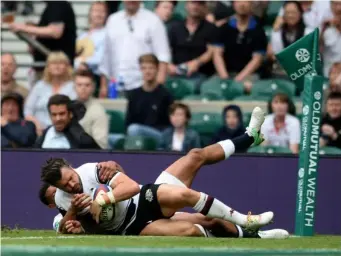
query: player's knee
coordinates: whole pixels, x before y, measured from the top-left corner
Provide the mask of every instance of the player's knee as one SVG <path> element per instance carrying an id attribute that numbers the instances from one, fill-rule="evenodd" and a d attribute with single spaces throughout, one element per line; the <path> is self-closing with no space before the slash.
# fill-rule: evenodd
<path id="1" fill-rule="evenodd" d="M 184 188 L 180 190 L 178 194 L 180 198 L 178 199 L 181 200 L 182 202 L 186 202 L 190 203 L 192 200 L 192 198 L 196 195 L 194 195 L 192 190 L 187 188 Z"/>
<path id="2" fill-rule="evenodd" d="M 203 163 L 205 161 L 205 157 L 204 150 L 199 148 L 195 148 L 195 149 L 190 150 L 188 154 L 187 155 L 193 162 L 198 163 Z"/>

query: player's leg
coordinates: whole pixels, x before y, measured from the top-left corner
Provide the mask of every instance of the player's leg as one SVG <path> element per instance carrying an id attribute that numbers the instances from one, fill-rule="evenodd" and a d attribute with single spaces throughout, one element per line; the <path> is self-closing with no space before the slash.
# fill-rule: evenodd
<path id="1" fill-rule="evenodd" d="M 191 189 L 167 184 L 163 184 L 156 187 L 157 199 L 164 217 L 171 217 L 180 209 L 187 207 L 192 207 L 196 211 L 210 218 L 216 218 L 229 221 L 240 226 L 255 229 L 270 223 L 273 218 L 273 212 L 268 212 L 258 215 L 252 215 L 250 214 L 246 215 L 238 212 L 218 200 L 203 193 L 195 191 Z"/>
<path id="2" fill-rule="evenodd" d="M 184 184 L 184 186 L 191 187 L 193 180 L 201 166 L 216 163 L 226 159 L 236 151 L 234 150 L 240 150 L 249 148 L 252 144 L 259 145 L 263 140 L 259 132 L 262 124 L 264 121 L 264 113 L 258 106 L 253 110 L 250 122 L 245 134 L 234 139 L 221 141 L 216 144 L 200 149 L 193 149 L 185 156 L 179 159 L 165 170 L 160 176 L 155 183 L 158 184 L 165 183 L 169 183 L 164 173 L 170 174 L 169 177 L 173 176 L 177 180 L 178 185 Z"/>
<path id="3" fill-rule="evenodd" d="M 185 221 L 178 220 L 165 219 L 161 219 L 153 222 L 149 224 L 141 231 L 140 236 L 174 236 L 195 237 L 209 237 L 210 233 L 206 230 L 200 225 Z"/>

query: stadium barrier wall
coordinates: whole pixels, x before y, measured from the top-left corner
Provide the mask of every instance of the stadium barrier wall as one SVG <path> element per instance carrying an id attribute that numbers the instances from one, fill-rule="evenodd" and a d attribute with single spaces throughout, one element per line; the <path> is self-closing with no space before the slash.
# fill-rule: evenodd
<path id="1" fill-rule="evenodd" d="M 40 165 L 50 157 L 63 157 L 75 166 L 88 162 L 95 162 L 111 160 L 119 162 L 130 176 L 142 184 L 152 183 L 163 170 L 181 156 L 177 154 L 153 153 L 127 153 L 93 152 L 19 151 L 3 150 L 1 154 L 2 160 L 1 199 L 1 224 L 6 226 L 33 229 L 52 229 L 52 220 L 58 211 L 49 209 L 40 202 L 38 196 L 38 190 L 40 186 Z M 237 210 L 247 213 L 250 209 L 254 213 L 271 210 L 275 212 L 275 223 L 270 225 L 269 228 L 284 228 L 294 233 L 296 198 L 297 173 L 298 157 L 269 156 L 250 156 L 236 155 L 230 159 L 214 165 L 207 166 L 201 169 L 193 185 L 194 189 L 205 192 L 220 199 Z M 316 218 L 316 233 L 323 234 L 341 234 L 341 220 L 339 216 L 341 212 L 340 189 L 339 185 L 341 180 L 341 158 L 321 157 L 318 171 L 319 179 L 317 193 Z"/>

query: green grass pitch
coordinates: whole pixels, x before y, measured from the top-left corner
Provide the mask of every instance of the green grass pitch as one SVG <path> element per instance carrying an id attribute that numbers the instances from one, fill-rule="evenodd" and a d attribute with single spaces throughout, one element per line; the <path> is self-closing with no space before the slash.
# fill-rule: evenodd
<path id="1" fill-rule="evenodd" d="M 166 237 L 134 237 L 112 236 L 66 236 L 58 235 L 53 231 L 12 230 L 1 232 L 2 255 L 22 256 L 23 255 L 70 255 L 74 256 L 83 255 L 113 256 L 130 255 L 162 256 L 173 255 L 191 255 L 202 256 L 225 255 L 341 255 L 341 236 L 318 236 L 302 238 L 303 237 L 290 237 L 289 239 L 281 240 L 243 239 L 221 238 L 212 238 L 208 239 L 202 238 Z"/>

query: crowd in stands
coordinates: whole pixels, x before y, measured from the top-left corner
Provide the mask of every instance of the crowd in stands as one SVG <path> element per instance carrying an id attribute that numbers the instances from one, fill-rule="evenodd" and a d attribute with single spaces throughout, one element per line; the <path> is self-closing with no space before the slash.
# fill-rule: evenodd
<path id="1" fill-rule="evenodd" d="M 11 31 L 28 33 L 50 50 L 50 54 L 46 56 L 36 49 L 29 49 L 35 62 L 45 62 L 45 66 L 34 66 L 35 79 L 28 89 L 17 83 L 14 76 L 17 67 L 15 57 L 8 53 L 1 53 L 1 124 L 2 148 L 26 147 L 76 149 L 148 149 L 186 152 L 193 148 L 203 146 L 243 134 L 248 121 L 240 105 L 228 104 L 219 115 L 216 125 L 209 131 L 196 128 L 193 124 L 193 111 L 181 99 L 235 100 L 260 100 L 268 102 L 268 115 L 262 128 L 266 140 L 263 147 L 286 148 L 287 152 L 300 153 L 301 130 L 299 110 L 295 108 L 295 102 L 300 101 L 300 90 L 294 90 L 292 94 L 285 91 L 275 91 L 265 97 L 253 98 L 260 86 L 266 90 L 274 84 L 263 81 L 278 81 L 295 87 L 276 60 L 276 54 L 314 30 L 320 28 L 319 45 L 324 67 L 323 74 L 327 81 L 324 90 L 324 110 L 321 128 L 320 146 L 341 148 L 341 1 L 283 1 L 276 18 L 269 25 L 268 9 L 272 3 L 268 1 L 189 1 L 182 3 L 175 1 L 153 1 L 154 6 L 148 9 L 141 1 L 92 2 L 88 15 L 89 23 L 88 30 L 79 32 L 76 25 L 76 16 L 69 1 L 46 1 L 46 7 L 38 24 L 13 23 L 8 26 Z M 119 117 L 112 114 L 110 119 L 106 110 L 96 98 L 115 100 L 119 98 L 127 98 L 127 106 L 124 116 L 124 132 L 114 132 L 111 126 L 119 125 Z M 224 81 L 230 89 L 228 95 L 213 93 L 214 84 L 222 85 Z M 174 88 L 174 81 L 178 82 L 178 89 L 191 92 L 180 96 Z M 185 16 L 181 16 L 176 10 L 179 4 L 184 4 Z M 35 7 L 29 3 L 25 8 L 30 13 Z M 7 4 L 7 9 L 16 7 Z"/>

